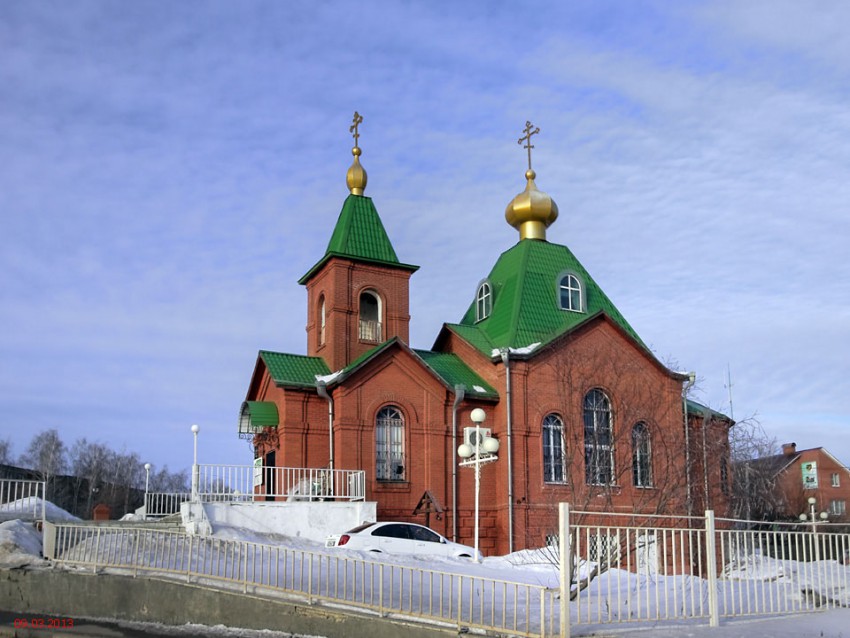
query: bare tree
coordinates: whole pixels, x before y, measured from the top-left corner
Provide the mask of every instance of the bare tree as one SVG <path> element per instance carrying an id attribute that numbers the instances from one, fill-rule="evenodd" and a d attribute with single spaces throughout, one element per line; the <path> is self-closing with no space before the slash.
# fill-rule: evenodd
<path id="1" fill-rule="evenodd" d="M 150 474 L 149 483 L 149 488 L 150 492 L 173 493 L 188 492 L 190 489 L 188 472 L 185 469 L 178 472 L 171 472 L 166 464 L 161 469 Z"/>
<path id="2" fill-rule="evenodd" d="M 0 464 L 8 465 L 12 463 L 11 447 L 11 443 L 9 439 L 2 439 L 0 442 Z"/>
<path id="3" fill-rule="evenodd" d="M 768 436 L 756 418 L 750 417 L 737 422 L 730 435 L 733 466 L 732 495 L 732 517 L 750 520 L 774 519 L 788 508 L 779 485 L 779 474 L 787 463 L 787 458 L 779 454 L 779 447 L 776 439 Z"/>
<path id="4" fill-rule="evenodd" d="M 24 466 L 36 470 L 49 486 L 56 475 L 62 473 L 67 467 L 67 450 L 56 429 L 49 429 L 35 435 L 20 458 L 19 463 Z"/>
<path id="5" fill-rule="evenodd" d="M 87 518 L 91 515 L 94 497 L 101 489 L 109 471 L 113 453 L 105 444 L 93 442 L 88 442 L 84 437 L 76 441 L 70 451 L 71 471 L 74 477 L 75 497 L 75 504 L 80 502 L 80 491 L 84 489 L 86 493 L 84 511 L 77 514 Z"/>

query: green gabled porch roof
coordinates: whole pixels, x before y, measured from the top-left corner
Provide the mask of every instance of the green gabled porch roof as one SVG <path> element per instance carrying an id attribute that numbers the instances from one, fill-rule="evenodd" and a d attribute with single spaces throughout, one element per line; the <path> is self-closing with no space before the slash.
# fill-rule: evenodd
<path id="1" fill-rule="evenodd" d="M 490 283 L 492 292 L 492 313 L 484 320 L 476 321 L 476 302 L 472 302 L 459 324 L 451 325 L 452 329 L 477 349 L 489 357 L 494 349 L 509 348 L 522 348 L 535 343 L 545 344 L 602 312 L 646 350 L 642 340 L 569 249 L 565 246 L 526 238 L 500 256 L 486 280 Z M 577 275 L 583 287 L 584 307 L 582 313 L 562 310 L 559 303 L 559 280 L 566 273 Z"/>
<path id="2" fill-rule="evenodd" d="M 417 359 L 452 391 L 456 385 L 464 385 L 468 396 L 487 399 L 499 399 L 499 393 L 468 366 L 455 354 L 412 349 L 399 339 L 395 337 L 368 351 L 356 359 L 338 373 L 331 375 L 328 380 L 329 385 L 341 382 L 365 364 L 393 346 L 397 345 Z"/>
<path id="3" fill-rule="evenodd" d="M 326 375 L 331 372 L 321 357 L 314 357 L 261 350 L 259 354 L 275 384 L 280 386 L 309 387 L 316 387 L 316 376 Z"/>
<path id="4" fill-rule="evenodd" d="M 305 284 L 321 266 L 334 256 L 363 262 L 376 263 L 412 271 L 418 270 L 418 266 L 400 263 L 371 198 L 359 195 L 349 194 L 344 203 L 324 256 L 299 280 L 299 284 Z"/>

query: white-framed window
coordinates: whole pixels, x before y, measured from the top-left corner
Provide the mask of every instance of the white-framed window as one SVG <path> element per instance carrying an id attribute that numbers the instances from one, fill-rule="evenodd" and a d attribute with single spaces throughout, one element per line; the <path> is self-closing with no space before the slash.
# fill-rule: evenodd
<path id="1" fill-rule="evenodd" d="M 586 483 L 593 485 L 608 485 L 613 483 L 614 471 L 613 444 L 611 405 L 610 400 L 601 389 L 593 389 L 584 396 L 583 413 L 585 448 L 585 463 Z"/>
<path id="2" fill-rule="evenodd" d="M 583 299 L 582 288 L 580 280 L 573 274 L 569 274 L 562 275 L 559 284 L 560 309 L 577 312 L 582 312 L 584 309 L 582 301 Z"/>
<path id="3" fill-rule="evenodd" d="M 359 302 L 359 339 L 363 341 L 375 342 L 377 343 L 382 341 L 381 311 L 381 301 L 379 296 L 373 291 L 367 290 L 360 293 Z"/>
<path id="4" fill-rule="evenodd" d="M 846 512 L 846 500 L 831 500 L 829 507 L 829 513 L 833 515 L 844 515 Z"/>
<path id="5" fill-rule="evenodd" d="M 476 296 L 476 321 L 480 321 L 490 316 L 492 309 L 492 289 L 489 283 L 485 281 L 479 285 Z"/>
<path id="6" fill-rule="evenodd" d="M 549 414 L 544 418 L 542 431 L 543 441 L 543 467 L 545 483 L 566 483 L 564 435 L 564 425 L 562 420 L 557 414 Z"/>
<path id="7" fill-rule="evenodd" d="M 376 446 L 376 479 L 382 481 L 405 481 L 405 433 L 404 418 L 400 409 L 395 406 L 386 406 L 379 411 L 376 418 L 375 436 Z"/>
<path id="8" fill-rule="evenodd" d="M 652 487 L 652 469 L 650 433 L 647 425 L 643 422 L 638 422 L 633 426 L 631 435 L 632 439 L 632 458 L 633 484 L 637 487 Z"/>
<path id="9" fill-rule="evenodd" d="M 832 487 L 840 487 L 840 477 L 839 473 L 835 472 L 831 474 L 831 483 Z"/>

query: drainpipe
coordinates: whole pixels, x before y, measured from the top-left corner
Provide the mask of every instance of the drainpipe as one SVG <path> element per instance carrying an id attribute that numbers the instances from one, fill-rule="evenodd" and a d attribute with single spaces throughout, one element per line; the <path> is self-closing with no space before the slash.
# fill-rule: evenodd
<path id="1" fill-rule="evenodd" d="M 690 372 L 685 386 L 682 392 L 684 420 L 686 476 L 686 508 L 688 517 L 692 515 L 692 496 L 691 473 L 690 449 L 687 398 L 687 394 L 694 384 L 696 379 L 695 372 Z"/>
<path id="2" fill-rule="evenodd" d="M 509 553 L 514 552 L 514 504 L 513 481 L 512 454 L 512 411 L 511 378 L 509 362 L 509 348 L 504 348 L 500 352 L 506 373 L 506 411 L 507 415 L 506 422 L 507 454 L 508 513 L 508 527 Z"/>
<path id="3" fill-rule="evenodd" d="M 453 459 L 452 476 L 452 538 L 453 542 L 457 542 L 457 479 L 458 457 L 455 451 L 457 442 L 457 414 L 458 408 L 465 396 L 465 387 L 462 383 L 454 386 L 455 397 L 452 409 L 452 432 L 451 455 Z"/>
<path id="4" fill-rule="evenodd" d="M 334 441 L 333 432 L 334 410 L 334 402 L 327 390 L 327 382 L 318 379 L 316 383 L 318 395 L 327 400 L 328 404 L 329 420 L 328 426 L 329 430 L 329 469 L 334 470 Z"/>

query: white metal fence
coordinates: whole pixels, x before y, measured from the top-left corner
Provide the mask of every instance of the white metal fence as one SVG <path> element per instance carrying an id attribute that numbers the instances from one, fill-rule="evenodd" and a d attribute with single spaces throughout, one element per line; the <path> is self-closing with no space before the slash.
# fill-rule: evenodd
<path id="1" fill-rule="evenodd" d="M 722 618 L 807 612 L 850 606 L 850 535 L 835 525 L 771 524 L 715 519 L 711 511 L 703 517 L 624 515 L 572 511 L 563 503 L 559 549 L 550 552 L 554 577 L 560 557 L 561 588 L 508 582 L 475 575 L 437 571 L 275 546 L 186 535 L 180 531 L 87 526 L 71 524 L 45 525 L 44 555 L 61 564 L 80 565 L 96 570 L 106 568 L 177 575 L 191 581 L 217 582 L 252 593 L 287 593 L 310 604 L 325 601 L 377 612 L 490 631 L 507 636 L 568 636 L 573 627 L 594 631 L 611 624 L 694 622 L 718 625 Z"/>
<path id="2" fill-rule="evenodd" d="M 550 636 L 557 633 L 557 591 L 540 586 L 391 564 L 253 543 L 187 535 L 177 531 L 48 524 L 45 529 L 44 555 L 57 563 L 89 567 L 94 571 L 107 568 L 128 570 L 135 575 L 139 572 L 176 575 L 192 582 L 217 581 L 237 587 L 246 593 L 283 592 L 311 604 L 325 601 L 373 611 L 383 616 L 395 615 L 451 624 L 460 628 L 477 628 L 494 631 L 504 636 Z"/>
<path id="3" fill-rule="evenodd" d="M 46 481 L 7 479 L 0 479 L 0 520 L 17 519 L 44 520 L 46 515 L 45 494 Z"/>
<path id="4" fill-rule="evenodd" d="M 568 622 L 563 635 L 569 635 L 569 626 L 676 621 L 697 619 L 716 627 L 722 617 L 809 612 L 850 605 L 850 536 L 842 525 L 770 524 L 724 519 L 715 520 L 712 511 L 701 517 L 678 517 L 571 511 L 567 505 L 561 504 L 561 534 L 569 543 L 559 542 L 559 551 L 567 557 L 561 566 L 561 586 L 571 594 L 561 598 L 561 612 Z"/>
<path id="5" fill-rule="evenodd" d="M 150 492 L 145 495 L 145 504 L 144 508 L 145 516 L 151 518 L 161 518 L 179 513 L 183 502 L 191 500 L 191 493 L 187 492 L 171 493 L 156 493 Z"/>
<path id="6" fill-rule="evenodd" d="M 199 498 L 204 501 L 261 500 L 274 500 L 281 499 L 317 501 L 332 500 L 365 501 L 365 472 L 361 470 L 340 470 L 262 466 L 222 465 L 202 465 L 196 466 L 196 479 Z"/>

